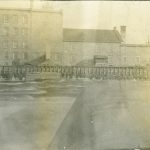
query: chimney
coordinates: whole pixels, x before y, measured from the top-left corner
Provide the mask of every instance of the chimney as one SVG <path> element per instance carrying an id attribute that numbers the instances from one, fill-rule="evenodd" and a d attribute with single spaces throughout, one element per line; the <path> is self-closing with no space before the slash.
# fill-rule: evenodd
<path id="1" fill-rule="evenodd" d="M 126 26 L 120 26 L 120 34 L 122 38 L 123 41 L 126 42 Z"/>
<path id="2" fill-rule="evenodd" d="M 30 10 L 34 9 L 33 8 L 33 0 L 30 0 Z"/>

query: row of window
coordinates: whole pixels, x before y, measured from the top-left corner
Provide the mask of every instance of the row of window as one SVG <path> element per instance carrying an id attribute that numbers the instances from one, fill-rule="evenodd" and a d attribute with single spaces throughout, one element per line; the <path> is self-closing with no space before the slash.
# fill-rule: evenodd
<path id="1" fill-rule="evenodd" d="M 65 56 L 60 54 L 60 53 L 53 53 L 52 56 L 53 60 L 55 61 L 59 61 Z M 71 63 L 75 63 L 76 61 L 76 56 L 72 55 L 69 56 L 69 60 Z"/>
<path id="2" fill-rule="evenodd" d="M 136 64 L 140 64 L 141 63 L 141 59 L 140 56 L 136 56 L 135 59 L 134 59 Z M 123 64 L 127 64 L 128 62 L 128 58 L 129 57 L 126 56 L 122 57 L 122 62 Z M 112 55 L 108 56 L 108 63 L 111 64 L 112 62 L 112 56 L 110 56 Z M 149 61 L 150 61 L 150 60 L 149 59 Z"/>
<path id="3" fill-rule="evenodd" d="M 15 35 L 15 36 L 19 35 L 19 34 L 23 36 L 27 36 L 28 32 L 28 29 L 27 28 L 23 28 L 19 29 L 20 28 L 15 27 L 11 29 L 8 27 L 4 27 L 2 31 L 3 31 L 3 34 L 1 35 L 8 36 L 10 34 Z M 11 31 L 12 29 L 12 33 Z"/>
<path id="4" fill-rule="evenodd" d="M 107 54 L 108 53 L 113 54 L 113 49 L 107 49 L 103 50 L 105 49 L 101 49 L 97 48 L 99 49 L 95 49 L 95 53 L 98 54 Z"/>
<path id="5" fill-rule="evenodd" d="M 136 64 L 140 64 L 141 58 L 140 60 L 140 56 L 136 56 L 135 58 L 135 62 Z M 107 62 L 108 64 L 112 64 L 113 60 L 112 61 L 112 56 L 108 56 Z M 128 57 L 126 56 L 123 57 L 123 62 L 121 63 L 126 64 L 128 63 Z"/>
<path id="6" fill-rule="evenodd" d="M 21 55 L 17 52 L 11 53 L 7 52 L 6 51 L 4 55 L 5 59 L 7 59 L 12 58 L 13 60 L 20 59 L 27 60 L 28 58 L 28 53 L 27 52 L 23 52 Z"/>
<path id="7" fill-rule="evenodd" d="M 27 42 L 25 41 L 20 42 L 16 41 L 12 41 L 12 43 L 8 43 L 10 42 L 8 40 L 4 40 L 4 42 L 3 40 L 1 46 L 2 44 L 2 48 L 6 49 L 10 47 L 11 48 L 15 48 L 13 49 L 18 48 L 27 48 Z M 11 44 L 11 45 L 10 46 L 10 44 Z"/>
<path id="8" fill-rule="evenodd" d="M 0 17 L 2 17 L 2 23 L 5 24 L 11 23 L 14 22 L 16 24 L 20 23 L 25 24 L 29 23 L 28 22 L 28 16 L 26 15 L 16 15 L 4 14 Z"/>
<path id="9" fill-rule="evenodd" d="M 136 64 L 140 64 L 140 59 L 141 61 L 140 56 L 136 56 L 135 58 Z M 123 63 L 127 64 L 126 63 L 128 62 L 128 58 L 129 57 L 125 56 L 123 58 Z"/>

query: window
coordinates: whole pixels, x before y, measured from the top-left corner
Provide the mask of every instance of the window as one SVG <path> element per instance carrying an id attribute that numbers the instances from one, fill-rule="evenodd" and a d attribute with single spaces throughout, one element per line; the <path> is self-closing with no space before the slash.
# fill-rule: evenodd
<path id="1" fill-rule="evenodd" d="M 17 41 L 13 41 L 13 48 L 17 48 L 18 46 L 18 42 Z"/>
<path id="2" fill-rule="evenodd" d="M 18 59 L 18 53 L 16 52 L 13 53 L 13 58 L 14 60 Z"/>
<path id="3" fill-rule="evenodd" d="M 96 66 L 98 66 L 101 65 L 99 66 L 104 65 L 108 64 L 108 57 L 107 56 L 103 56 L 97 55 L 95 56 L 94 57 L 94 62 Z"/>
<path id="4" fill-rule="evenodd" d="M 108 64 L 111 65 L 112 65 L 113 61 L 112 60 L 112 56 L 108 56 Z"/>
<path id="5" fill-rule="evenodd" d="M 150 64 L 150 58 L 148 58 L 148 64 Z"/>
<path id="6" fill-rule="evenodd" d="M 23 15 L 22 18 L 22 22 L 23 24 L 27 24 L 28 21 L 27 16 L 28 15 Z"/>
<path id="7" fill-rule="evenodd" d="M 7 51 L 5 54 L 5 59 L 9 59 L 9 53 Z"/>
<path id="8" fill-rule="evenodd" d="M 101 53 L 101 49 L 100 45 L 96 44 L 95 47 L 95 53 L 99 55 Z"/>
<path id="9" fill-rule="evenodd" d="M 4 40 L 2 43 L 3 48 L 8 48 L 8 40 Z"/>
<path id="10" fill-rule="evenodd" d="M 4 27 L 3 30 L 3 34 L 4 36 L 8 36 L 9 32 L 9 28 L 8 27 Z"/>
<path id="11" fill-rule="evenodd" d="M 23 54 L 23 59 L 26 60 L 28 59 L 28 54 L 29 53 L 25 52 Z"/>
<path id="12" fill-rule="evenodd" d="M 101 50 L 100 52 L 100 49 L 96 49 L 95 52 L 96 54 L 100 54 Z"/>
<path id="13" fill-rule="evenodd" d="M 5 61 L 4 65 L 8 65 L 10 63 L 6 62 Z"/>
<path id="14" fill-rule="evenodd" d="M 23 36 L 27 36 L 27 28 L 23 28 L 22 30 L 22 34 Z"/>
<path id="15" fill-rule="evenodd" d="M 140 63 L 140 56 L 136 56 L 136 64 L 139 65 Z"/>
<path id="16" fill-rule="evenodd" d="M 14 27 L 13 30 L 14 35 L 18 35 L 18 28 L 16 27 Z"/>
<path id="17" fill-rule="evenodd" d="M 127 62 L 127 57 L 125 55 L 123 58 L 123 64 L 126 64 Z"/>
<path id="18" fill-rule="evenodd" d="M 27 43 L 23 41 L 22 44 L 22 48 L 27 48 Z"/>
<path id="19" fill-rule="evenodd" d="M 4 16 L 3 14 L 3 23 L 5 24 L 9 22 L 9 17 L 6 13 Z"/>
<path id="20" fill-rule="evenodd" d="M 70 62 L 73 63 L 75 62 L 75 58 L 72 54 L 70 57 Z"/>
<path id="21" fill-rule="evenodd" d="M 17 15 L 13 15 L 13 21 L 16 25 L 18 22 L 18 16 Z"/>
<path id="22" fill-rule="evenodd" d="M 57 61 L 59 60 L 59 54 L 55 53 L 57 54 L 54 54 L 54 60 Z"/>

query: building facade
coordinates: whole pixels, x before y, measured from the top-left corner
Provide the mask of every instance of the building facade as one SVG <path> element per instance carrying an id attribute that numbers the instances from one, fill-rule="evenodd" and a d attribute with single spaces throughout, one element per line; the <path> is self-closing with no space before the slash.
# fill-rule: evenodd
<path id="1" fill-rule="evenodd" d="M 148 44 L 122 44 L 121 47 L 121 65 L 124 66 L 145 66 L 150 65 L 150 45 Z"/>
<path id="2" fill-rule="evenodd" d="M 10 8 L 6 9 L 0 9 L 0 53 L 1 51 L 0 60 L 0 65 L 10 65 L 14 62 L 16 61 L 20 63 L 21 64 L 23 64 L 30 61 L 42 56 L 42 55 L 46 55 L 46 52 L 52 50 L 52 43 L 58 43 L 63 40 L 62 39 L 62 12 L 48 10 L 42 9 L 38 10 L 24 9 L 17 9 Z"/>
<path id="3" fill-rule="evenodd" d="M 120 65 L 123 66 L 145 66 L 150 65 L 150 44 L 130 44 L 126 42 L 126 26 L 121 26 L 120 29 L 120 33 L 123 40 L 122 44 L 120 45 L 121 49 L 121 61 Z"/>
<path id="4" fill-rule="evenodd" d="M 103 30 L 85 29 L 64 29 L 63 32 L 64 55 L 63 61 L 64 60 L 64 65 L 83 65 L 85 64 L 95 66 L 112 65 L 119 65 L 121 62 L 120 56 L 121 54 L 120 44 L 121 46 L 122 39 L 118 31 L 116 30 Z"/>
<path id="5" fill-rule="evenodd" d="M 45 58 L 46 62 L 51 65 L 69 65 L 102 66 L 129 66 L 150 65 L 150 44 L 126 44 L 126 26 L 120 26 L 120 34 L 115 28 L 112 30 L 85 29 L 70 29 L 64 28 L 63 30 L 62 12 L 60 11 L 49 10 L 48 8 L 44 8 L 39 10 L 35 9 L 22 9 L 8 8 L 2 9 L 1 7 L 0 12 L 0 53 L 1 51 L 0 60 L 0 65 L 11 65 L 15 63 L 23 64 L 33 62 L 35 59 L 38 63 L 38 58 Z"/>
<path id="6" fill-rule="evenodd" d="M 121 26 L 120 28 L 120 32 L 118 32 L 115 27 L 114 30 L 105 30 L 83 29 L 64 29 L 63 32 L 63 64 L 65 65 L 69 65 L 100 66 L 145 66 L 150 65 L 150 44 L 127 44 L 126 41 L 126 26 Z"/>

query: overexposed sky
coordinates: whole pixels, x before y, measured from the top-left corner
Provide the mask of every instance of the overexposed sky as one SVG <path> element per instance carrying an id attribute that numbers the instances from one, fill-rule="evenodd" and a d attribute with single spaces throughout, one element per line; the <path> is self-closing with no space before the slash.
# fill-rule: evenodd
<path id="1" fill-rule="evenodd" d="M 62 9 L 63 11 L 63 25 L 64 27 L 73 28 L 86 28 L 107 29 L 112 29 L 115 25 L 119 31 L 120 24 L 121 25 L 126 25 L 127 27 L 127 43 L 146 43 L 148 40 L 148 34 L 150 38 L 150 1 L 119 1 L 66 1 L 59 1 L 43 2 L 38 0 L 34 0 L 34 8 L 41 8 L 42 6 L 47 7 L 48 4 L 50 8 L 58 9 Z M 30 6 L 29 0 L 7 0 L 3 1 L 1 0 L 0 3 L 0 7 L 13 7 L 26 8 Z"/>

